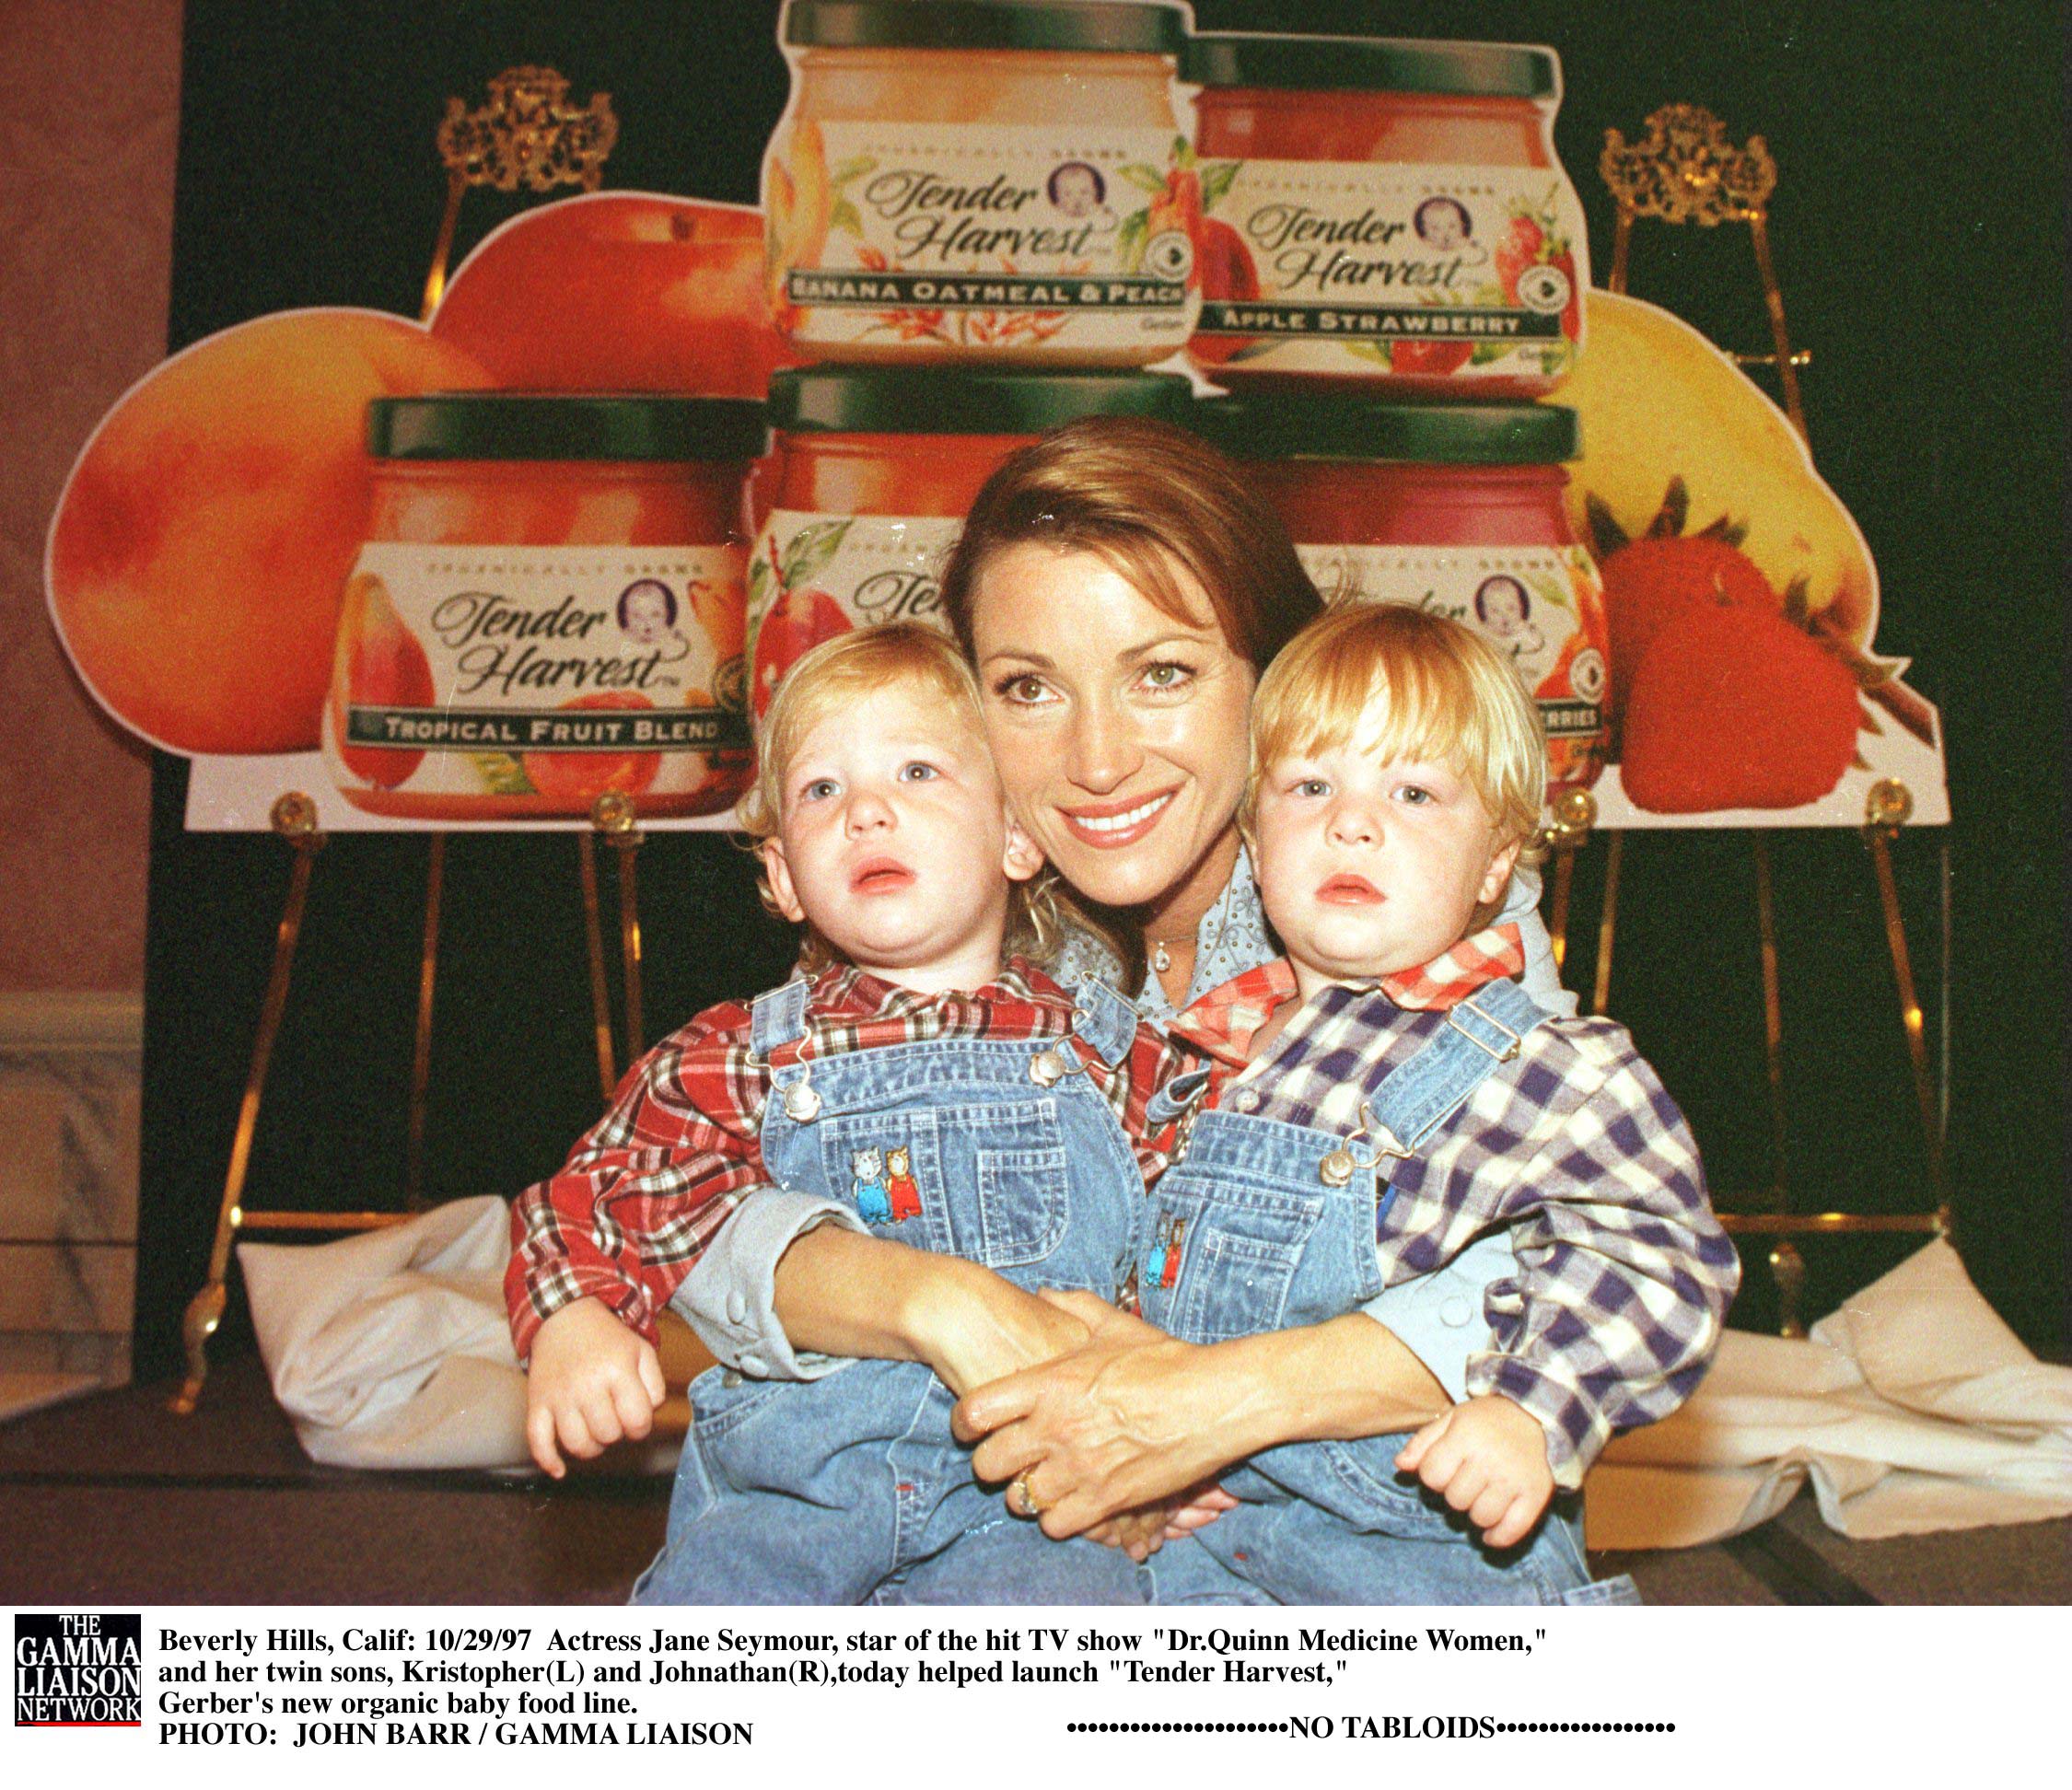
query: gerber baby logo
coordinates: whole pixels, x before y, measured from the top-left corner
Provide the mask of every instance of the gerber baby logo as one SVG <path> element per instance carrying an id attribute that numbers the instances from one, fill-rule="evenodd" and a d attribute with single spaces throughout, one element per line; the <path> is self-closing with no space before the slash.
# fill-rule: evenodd
<path id="1" fill-rule="evenodd" d="M 17 1613 L 15 1617 L 15 1726 L 141 1726 L 141 1613 Z"/>

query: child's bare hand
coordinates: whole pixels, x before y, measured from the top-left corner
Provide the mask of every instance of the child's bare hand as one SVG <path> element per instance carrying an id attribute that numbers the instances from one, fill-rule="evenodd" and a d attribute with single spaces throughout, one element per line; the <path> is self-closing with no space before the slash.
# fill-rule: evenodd
<path id="1" fill-rule="evenodd" d="M 1087 1531 L 1091 1540 L 1123 1549 L 1140 1563 L 1158 1551 L 1167 1540 L 1186 1539 L 1240 1502 L 1218 1484 L 1209 1482 L 1107 1519 Z"/>
<path id="2" fill-rule="evenodd" d="M 527 1440 L 534 1459 L 552 1478 L 564 1478 L 566 1470 L 560 1450 L 588 1459 L 623 1438 L 642 1439 L 651 1432 L 653 1414 L 667 1393 L 657 1349 L 611 1313 L 599 1300 L 588 1296 L 563 1308 L 542 1324 L 533 1342 L 528 1375 Z"/>
<path id="3" fill-rule="evenodd" d="M 1414 1473 L 1453 1508 L 1464 1513 L 1491 1547 L 1505 1548 L 1525 1539 L 1544 1510 L 1554 1489 L 1543 1427 L 1522 1406 L 1499 1395 L 1484 1395 L 1460 1404 L 1415 1433 L 1394 1460 L 1399 1470 Z"/>

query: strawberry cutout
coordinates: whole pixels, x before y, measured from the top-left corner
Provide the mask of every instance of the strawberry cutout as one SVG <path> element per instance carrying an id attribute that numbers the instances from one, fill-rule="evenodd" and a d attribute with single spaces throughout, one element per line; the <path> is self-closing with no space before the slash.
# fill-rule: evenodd
<path id="1" fill-rule="evenodd" d="M 1746 527 L 1724 515 L 1687 534 L 1689 495 L 1682 477 L 1672 477 L 1645 533 L 1630 539 L 1595 494 L 1585 494 L 1586 515 L 1604 587 L 1611 651 L 1612 702 L 1624 791 L 1638 807 L 1662 813 L 1798 807 L 1828 795 L 1852 763 L 1863 764 L 1855 746 L 1858 730 L 1882 731 L 1867 703 L 1875 702 L 1926 743 L 1934 743 L 1933 712 L 1896 679 L 1905 661 L 1878 659 L 1849 639 L 1839 618 L 1810 608 L 1802 578 L 1779 594 L 1740 547 Z"/>
<path id="2" fill-rule="evenodd" d="M 1833 790 L 1854 759 L 1858 725 L 1857 686 L 1848 668 L 1817 641 L 1779 615 L 1731 603 L 1694 608 L 1672 628 L 1660 632 L 1643 653 L 1625 704 L 1622 776 L 1624 792 L 1641 808 L 1662 813 L 1691 813 L 1737 808 L 1787 809 L 1817 801 Z"/>

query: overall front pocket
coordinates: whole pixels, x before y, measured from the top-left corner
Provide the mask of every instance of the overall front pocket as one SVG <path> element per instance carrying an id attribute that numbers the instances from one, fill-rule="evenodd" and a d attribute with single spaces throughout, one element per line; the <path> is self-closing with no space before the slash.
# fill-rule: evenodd
<path id="1" fill-rule="evenodd" d="M 1159 1214 L 1154 1226 L 1154 1245 L 1142 1271 L 1146 1314 L 1158 1321 L 1158 1287 L 1172 1289 L 1165 1326 L 1182 1339 L 1205 1343 L 1285 1328 L 1292 1282 L 1324 1209 L 1323 1199 L 1235 1180 L 1170 1173 L 1156 1191 Z"/>
<path id="2" fill-rule="evenodd" d="M 1057 1100 L 1046 1098 L 852 1113 L 823 1119 L 820 1123 L 822 1168 L 834 1197 L 847 1200 L 873 1230 L 915 1247 L 959 1256 L 998 1271 L 1042 1261 L 1063 1243 L 1072 1219 L 1069 1176 Z"/>

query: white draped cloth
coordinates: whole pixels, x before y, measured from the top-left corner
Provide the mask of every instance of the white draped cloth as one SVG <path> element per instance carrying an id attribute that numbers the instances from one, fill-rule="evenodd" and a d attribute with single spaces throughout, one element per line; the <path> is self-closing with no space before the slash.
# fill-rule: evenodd
<path id="1" fill-rule="evenodd" d="M 1692 1546 L 1750 1529 L 1775 1514 L 1809 1483 L 1829 1528 L 1858 1540 L 2072 1516 L 2072 1368 L 2039 1363 L 1977 1293 L 1951 1246 L 1938 1239 L 1848 1300 L 1800 1341 L 1729 1331 L 1708 1377 L 1684 1409 L 1661 1424 L 1617 1437 L 1586 1481 L 1588 1543 L 1600 1550 Z"/>
<path id="2" fill-rule="evenodd" d="M 443 1203 L 413 1220 L 317 1247 L 242 1243 L 239 1249 L 259 1343 L 275 1394 L 310 1458 L 328 1464 L 389 1469 L 495 1468 L 527 1464 L 525 1378 L 510 1341 L 501 1282 L 509 1250 L 509 1207 L 501 1198 L 484 1197 Z"/>

